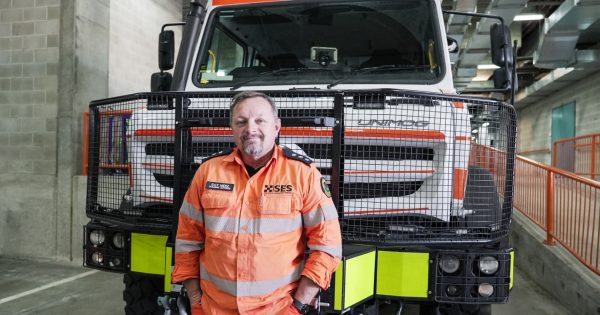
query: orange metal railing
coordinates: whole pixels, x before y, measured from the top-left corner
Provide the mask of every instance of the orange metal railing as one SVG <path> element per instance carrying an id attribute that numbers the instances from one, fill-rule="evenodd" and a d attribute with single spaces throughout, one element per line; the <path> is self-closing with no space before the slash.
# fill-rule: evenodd
<path id="1" fill-rule="evenodd" d="M 531 160 L 517 155 L 515 162 L 515 172 L 513 206 L 540 227 L 546 232 L 545 244 L 552 245 L 558 243 L 562 245 L 580 261 L 596 274 L 600 275 L 600 183 L 567 171 Z M 503 168 L 506 164 L 506 153 L 484 145 L 472 143 L 470 163 L 487 169 L 495 176 L 506 174 Z M 498 186 L 499 193 L 503 194 L 503 186 Z M 502 183 L 501 178 L 496 178 L 496 183 Z"/>
<path id="2" fill-rule="evenodd" d="M 600 145 L 600 133 L 593 134 L 569 138 L 561 139 L 553 143 L 552 165 L 559 168 L 584 176 L 594 179 L 595 177 L 600 175 L 600 148 L 597 147 Z"/>
<path id="3" fill-rule="evenodd" d="M 521 157 L 517 157 L 515 167 L 515 184 L 514 207 L 546 231 L 546 239 L 544 243 L 552 245 L 558 242 L 576 257 L 580 261 L 595 273 L 600 275 L 600 183 L 561 169 L 543 164 Z"/>

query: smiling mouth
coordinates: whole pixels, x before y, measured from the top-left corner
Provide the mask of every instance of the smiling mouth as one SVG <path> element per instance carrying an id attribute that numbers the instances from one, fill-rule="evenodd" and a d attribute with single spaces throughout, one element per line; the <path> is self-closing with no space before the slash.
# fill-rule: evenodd
<path id="1" fill-rule="evenodd" d="M 260 141 L 261 139 L 261 137 L 257 136 L 255 137 L 244 137 L 243 141 L 245 142 Z"/>

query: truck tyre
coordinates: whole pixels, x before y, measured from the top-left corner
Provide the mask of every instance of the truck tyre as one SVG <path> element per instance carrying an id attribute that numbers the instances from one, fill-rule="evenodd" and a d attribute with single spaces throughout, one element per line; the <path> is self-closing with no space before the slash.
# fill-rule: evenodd
<path id="1" fill-rule="evenodd" d="M 498 228 L 502 221 L 501 205 L 494 178 L 487 169 L 479 167 L 472 166 L 468 168 L 468 174 L 463 205 L 465 210 L 473 210 L 474 213 L 466 216 L 466 224 L 468 228 L 486 228 L 493 224 Z"/>
<path id="2" fill-rule="evenodd" d="M 490 304 L 475 305 L 467 304 L 443 304 L 432 303 L 428 304 L 420 304 L 420 310 L 419 315 L 491 315 L 492 313 Z"/>
<path id="3" fill-rule="evenodd" d="M 163 280 L 163 276 L 156 276 L 133 273 L 124 273 L 123 281 L 125 288 L 123 292 L 123 299 L 125 302 L 125 315 L 135 315 L 150 314 L 155 315 L 164 314 L 164 310 L 157 304 L 157 299 L 159 295 L 162 295 Z"/>

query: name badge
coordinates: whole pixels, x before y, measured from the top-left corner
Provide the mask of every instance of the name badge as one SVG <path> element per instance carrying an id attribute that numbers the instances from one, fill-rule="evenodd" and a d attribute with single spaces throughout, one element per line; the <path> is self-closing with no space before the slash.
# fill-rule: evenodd
<path id="1" fill-rule="evenodd" d="M 213 182 L 207 181 L 205 187 L 207 189 L 217 190 L 226 191 L 233 191 L 234 185 L 235 184 L 227 183 L 223 183 Z"/>

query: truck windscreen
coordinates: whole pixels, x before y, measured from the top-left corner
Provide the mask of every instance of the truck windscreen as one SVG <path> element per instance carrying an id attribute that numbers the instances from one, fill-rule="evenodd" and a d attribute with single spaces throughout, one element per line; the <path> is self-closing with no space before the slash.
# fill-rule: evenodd
<path id="1" fill-rule="evenodd" d="M 439 34 L 437 17 L 433 1 L 324 1 L 299 3 L 283 2 L 245 6 L 216 8 L 211 14 L 200 51 L 195 73 L 195 84 L 203 88 L 279 85 L 306 85 L 325 84 L 330 87 L 340 84 L 431 84 L 440 80 L 444 70 L 441 38 Z"/>

